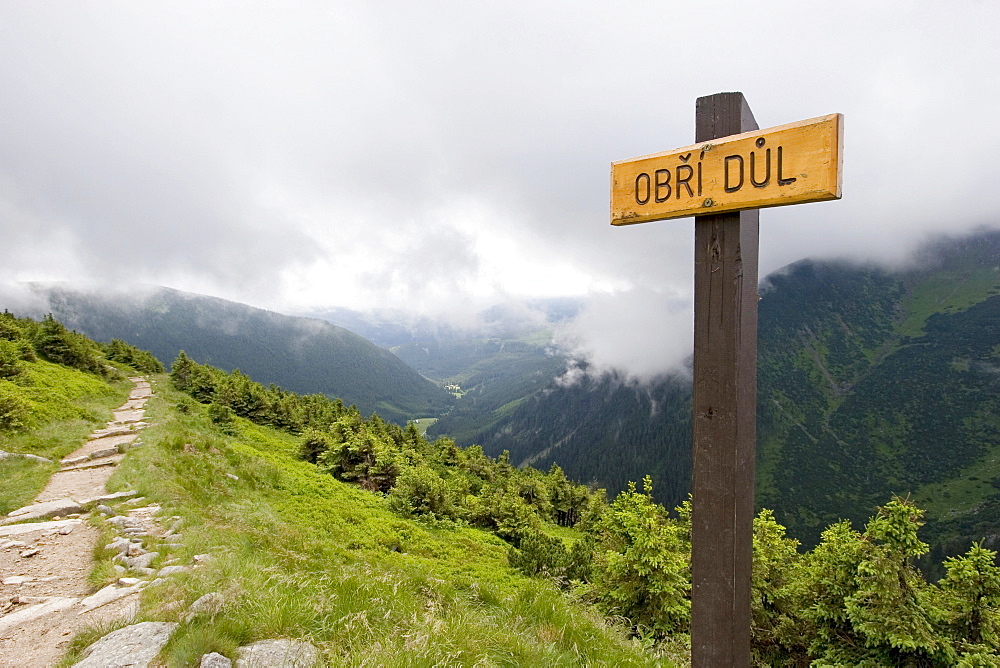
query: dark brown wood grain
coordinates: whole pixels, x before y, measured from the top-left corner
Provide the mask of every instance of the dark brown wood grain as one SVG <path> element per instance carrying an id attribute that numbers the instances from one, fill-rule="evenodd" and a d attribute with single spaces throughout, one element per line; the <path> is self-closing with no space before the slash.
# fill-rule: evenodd
<path id="1" fill-rule="evenodd" d="M 695 322 L 693 412 L 692 617 L 692 666 L 708 668 L 750 665 L 750 591 L 755 451 L 758 237 L 758 209 L 723 214 L 699 216 L 695 218 Z M 758 129 L 742 93 L 721 93 L 696 100 L 696 143 Z"/>

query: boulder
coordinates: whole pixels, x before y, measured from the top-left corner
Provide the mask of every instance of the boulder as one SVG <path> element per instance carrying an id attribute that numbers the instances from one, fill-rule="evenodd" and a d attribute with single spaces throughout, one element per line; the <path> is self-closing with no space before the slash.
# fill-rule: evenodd
<path id="1" fill-rule="evenodd" d="M 142 569 L 149 568 L 151 563 L 159 556 L 159 552 L 150 552 L 133 557 L 125 557 L 123 561 L 127 567 L 135 569 Z"/>
<path id="2" fill-rule="evenodd" d="M 202 596 L 192 603 L 185 616 L 185 621 L 190 621 L 195 617 L 199 615 L 215 615 L 222 609 L 225 601 L 222 595 L 216 592 L 212 592 Z"/>
<path id="3" fill-rule="evenodd" d="M 11 511 L 6 518 L 0 524 L 9 524 L 58 516 L 63 516 L 73 513 L 82 513 L 85 509 L 73 499 L 65 498 L 41 503 L 36 503 Z"/>
<path id="4" fill-rule="evenodd" d="M 47 463 L 51 464 L 52 460 L 32 454 L 12 453 L 0 450 L 0 460 L 10 458 L 22 458 L 43 463 Z"/>
<path id="5" fill-rule="evenodd" d="M 131 668 L 147 668 L 163 648 L 178 625 L 174 623 L 162 622 L 141 622 L 118 630 L 108 634 L 99 640 L 86 650 L 84 660 L 74 665 L 78 668 L 106 668 L 110 666 L 127 666 Z"/>
<path id="6" fill-rule="evenodd" d="M 259 641 L 239 648 L 237 652 L 236 668 L 271 668 L 279 666 L 285 668 L 313 668 L 319 662 L 319 652 L 316 647 L 307 642 L 283 639 Z"/>
<path id="7" fill-rule="evenodd" d="M 199 664 L 199 668 L 231 668 L 232 664 L 231 660 L 222 655 L 214 652 L 202 656 Z"/>

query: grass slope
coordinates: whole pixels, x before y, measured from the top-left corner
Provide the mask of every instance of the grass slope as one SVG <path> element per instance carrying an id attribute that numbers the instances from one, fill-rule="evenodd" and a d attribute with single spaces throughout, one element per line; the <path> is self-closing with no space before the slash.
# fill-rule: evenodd
<path id="1" fill-rule="evenodd" d="M 122 380 L 109 383 L 91 374 L 44 361 L 24 362 L 25 370 L 15 381 L 2 380 L 8 389 L 29 402 L 32 411 L 26 430 L 0 432 L 0 451 L 36 455 L 56 462 L 82 445 L 90 432 L 112 418 L 112 410 L 124 403 L 132 384 Z M 30 503 L 41 490 L 57 466 L 23 458 L 0 459 L 0 509 L 2 515 Z"/>
<path id="2" fill-rule="evenodd" d="M 131 452 L 110 482 L 111 489 L 133 488 L 164 507 L 161 514 L 183 517 L 185 548 L 191 555 L 208 552 L 216 556 L 205 567 L 145 591 L 143 618 L 182 622 L 166 651 L 168 665 L 192 665 L 203 652 L 216 651 L 232 656 L 237 645 L 269 637 L 306 637 L 323 649 L 330 665 L 358 666 L 491 665 L 651 665 L 656 661 L 588 608 L 573 601 L 549 583 L 524 577 L 506 565 L 507 545 L 488 533 L 451 523 L 423 524 L 392 514 L 385 498 L 340 482 L 295 457 L 297 438 L 238 419 L 227 434 L 211 424 L 200 407 L 159 381 L 148 412 L 155 425 L 143 434 L 148 446 Z M 218 616 L 185 622 L 180 611 L 204 593 L 221 592 L 228 602 Z"/>

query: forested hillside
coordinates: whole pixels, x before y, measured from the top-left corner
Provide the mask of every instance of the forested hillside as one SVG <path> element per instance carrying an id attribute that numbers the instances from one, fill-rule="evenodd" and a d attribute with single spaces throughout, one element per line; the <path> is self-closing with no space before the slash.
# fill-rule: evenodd
<path id="1" fill-rule="evenodd" d="M 690 471 L 690 388 L 686 382 L 676 379 L 665 379 L 653 385 L 639 386 L 608 375 L 596 377 L 585 376 L 576 383 L 566 386 L 553 382 L 524 398 L 506 415 L 494 415 L 479 432 L 451 431 L 451 416 L 442 419 L 428 431 L 433 434 L 444 433 L 458 435 L 462 443 L 480 443 L 488 453 L 495 454 L 508 449 L 513 462 L 544 468 L 558 463 L 572 479 L 595 483 L 616 492 L 650 474 L 656 481 L 656 498 L 666 505 L 678 505 L 688 497 Z M 455 412 L 462 411 L 464 407 L 461 401 Z"/>
<path id="2" fill-rule="evenodd" d="M 761 288 L 759 340 L 758 467 L 758 506 L 772 507 L 794 537 L 814 545 L 823 527 L 843 517 L 860 522 L 891 494 L 912 494 L 929 508 L 929 532 L 938 556 L 966 549 L 973 539 L 995 544 L 1000 515 L 1000 419 L 996 411 L 1000 372 L 1000 232 L 986 232 L 973 237 L 928 244 L 909 268 L 898 271 L 840 263 L 803 261 L 765 279 Z M 494 416 L 481 427 L 455 431 L 461 443 L 481 443 L 489 454 L 508 448 L 514 461 L 542 466 L 555 461 L 576 479 L 596 482 L 616 492 L 648 472 L 655 476 L 657 500 L 672 506 L 687 497 L 690 473 L 690 383 L 670 378 L 643 387 L 605 377 L 567 386 L 553 382 L 515 405 L 506 416 Z M 432 433 L 449 433 L 447 417 L 432 428 Z"/>
<path id="3" fill-rule="evenodd" d="M 452 397 L 384 349 L 347 330 L 322 321 L 288 316 L 224 300 L 157 287 L 141 297 L 81 291 L 58 285 L 35 287 L 47 299 L 51 313 L 70 327 L 102 342 L 118 337 L 151 352 L 168 365 L 181 349 L 203 362 L 228 370 L 239 369 L 264 383 L 274 383 L 301 393 L 320 393 L 356 404 L 365 415 L 376 411 L 388 420 L 404 423 L 408 418 L 439 415 L 452 401 Z"/>
<path id="4" fill-rule="evenodd" d="M 926 267 L 907 274 L 892 275 L 876 270 L 801 264 L 773 279 L 761 304 L 760 453 L 759 503 L 778 508 L 782 518 L 798 536 L 814 541 L 822 527 L 838 516 L 860 521 L 887 494 L 917 494 L 928 484 L 952 481 L 984 457 L 993 458 L 1000 447 L 1000 422 L 995 412 L 1000 391 L 1000 275 L 989 262 L 998 262 L 999 254 L 982 264 L 970 256 L 960 268 Z M 995 492 L 989 481 L 1000 474 L 999 465 L 981 483 L 979 492 Z M 969 499 L 957 498 L 941 507 L 956 511 Z M 931 516 L 935 530 L 943 515 Z M 952 496 L 946 485 L 940 492 Z"/>

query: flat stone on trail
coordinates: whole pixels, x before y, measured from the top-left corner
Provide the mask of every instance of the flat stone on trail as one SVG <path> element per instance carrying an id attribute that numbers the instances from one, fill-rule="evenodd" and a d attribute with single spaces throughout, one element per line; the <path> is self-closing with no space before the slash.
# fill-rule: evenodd
<path id="1" fill-rule="evenodd" d="M 134 428 L 120 427 L 111 428 L 102 430 L 96 430 L 87 438 L 91 441 L 94 441 L 102 439 L 125 436 L 138 437 L 138 434 L 136 433 Z"/>
<path id="2" fill-rule="evenodd" d="M 311 668 L 317 664 L 319 659 L 319 652 L 314 646 L 307 642 L 283 639 L 259 641 L 239 648 L 236 663 L 236 668 L 270 668 L 274 667 L 295 668 Z"/>
<path id="3" fill-rule="evenodd" d="M 86 659 L 74 665 L 78 668 L 103 668 L 114 667 L 147 668 L 163 648 L 178 625 L 174 623 L 162 622 L 141 622 L 115 631 L 103 637 L 86 651 Z"/>
<path id="4" fill-rule="evenodd" d="M 57 471 L 56 474 L 61 474 L 74 471 L 79 471 L 106 467 L 115 466 L 119 463 L 123 456 L 119 455 L 113 458 L 104 458 L 94 461 L 89 461 L 86 463 L 65 467 Z"/>
<path id="5" fill-rule="evenodd" d="M 11 511 L 6 518 L 0 524 L 8 524 L 57 516 L 62 516 L 74 513 L 81 513 L 85 509 L 72 499 L 65 498 L 41 503 L 36 503 Z"/>
<path id="6" fill-rule="evenodd" d="M 107 448 L 100 449 L 92 452 L 88 455 L 88 459 L 93 460 L 102 458 L 109 457 L 119 454 L 119 451 L 117 447 L 109 447 Z"/>
<path id="7" fill-rule="evenodd" d="M 138 584 L 126 587 L 119 587 L 115 584 L 109 584 L 94 594 L 85 598 L 80 601 L 80 606 L 84 607 L 84 612 L 94 609 L 116 600 L 137 592 L 146 584 L 141 580 Z"/>
<path id="8" fill-rule="evenodd" d="M 134 490 L 129 490 L 125 491 L 117 492 L 103 495 L 96 498 L 95 501 L 103 502 L 130 497 L 134 497 L 138 492 Z"/>
<path id="9" fill-rule="evenodd" d="M 128 409 L 124 410 L 117 410 L 113 413 L 115 421 L 120 424 L 128 424 L 142 421 L 144 417 L 144 411 L 141 409 Z"/>
<path id="10" fill-rule="evenodd" d="M 10 628 L 16 627 L 27 622 L 50 613 L 59 612 L 68 608 L 75 604 L 79 599 L 72 597 L 52 597 L 44 602 L 10 613 L 0 618 L 0 633 Z"/>
<path id="11" fill-rule="evenodd" d="M 16 524 L 0 527 L 0 537 L 11 536 L 32 533 L 42 531 L 58 531 L 68 526 L 73 527 L 83 524 L 83 520 L 79 519 L 69 519 L 65 520 L 56 520 L 45 522 L 20 524 Z"/>

